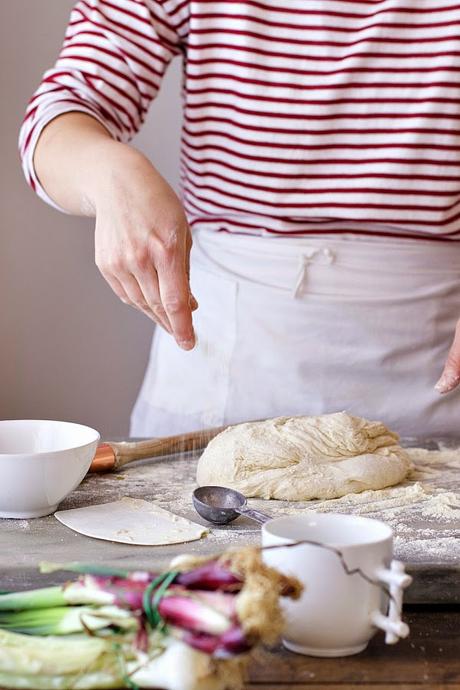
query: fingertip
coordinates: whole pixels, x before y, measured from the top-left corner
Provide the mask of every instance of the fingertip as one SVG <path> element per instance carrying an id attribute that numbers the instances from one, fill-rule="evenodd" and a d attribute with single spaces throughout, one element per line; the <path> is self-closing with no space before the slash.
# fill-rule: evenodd
<path id="1" fill-rule="evenodd" d="M 193 327 L 191 333 L 189 333 L 184 337 L 179 337 L 175 339 L 180 348 L 187 351 L 194 349 L 197 341 L 195 332 L 194 332 Z"/>
<path id="2" fill-rule="evenodd" d="M 188 351 L 193 350 L 195 346 L 195 339 L 186 339 L 188 340 L 183 340 L 177 341 L 179 346 L 182 350 Z"/>
<path id="3" fill-rule="evenodd" d="M 442 395 L 448 392 L 444 385 L 441 381 L 438 381 L 434 387 L 434 388 L 438 393 Z"/>
<path id="4" fill-rule="evenodd" d="M 460 374 L 444 373 L 434 387 L 436 391 L 442 395 L 453 391 L 460 383 Z"/>

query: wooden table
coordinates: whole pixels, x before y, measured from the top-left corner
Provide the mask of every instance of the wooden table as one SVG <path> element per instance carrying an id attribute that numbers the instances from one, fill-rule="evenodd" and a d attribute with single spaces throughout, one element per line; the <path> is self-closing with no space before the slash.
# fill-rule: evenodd
<path id="1" fill-rule="evenodd" d="M 377 634 L 366 651 L 354 657 L 335 659 L 320 659 L 292 654 L 281 647 L 260 651 L 251 665 L 247 688 L 265 690 L 352 690 L 384 690 L 389 687 L 404 690 L 460 690 L 460 606 L 452 603 L 441 606 L 409 606 L 405 618 L 412 628 L 410 637 L 394 646 L 385 646 L 382 633 Z M 43 576 L 38 573 L 37 565 L 42 560 L 65 562 L 75 560 L 88 563 L 106 563 L 125 567 L 158 569 L 166 566 L 171 558 L 179 553 L 216 553 L 235 543 L 257 543 L 260 529 L 252 523 L 241 519 L 231 527 L 215 531 L 205 540 L 186 545 L 163 547 L 137 547 L 95 540 L 73 533 L 52 517 L 27 521 L 3 521 L 0 526 L 0 589 L 24 589 L 61 581 L 64 576 L 58 574 Z M 152 500 L 189 518 L 197 520 L 190 503 L 190 495 L 194 485 L 194 457 L 166 459 L 152 463 L 140 462 L 117 474 L 90 477 L 67 499 L 61 508 L 70 508 L 113 500 L 125 495 Z M 450 589 L 457 572 L 452 571 L 445 581 L 445 589 Z M 454 601 L 447 593 L 441 600 Z M 428 591 L 425 586 L 419 592 Z"/>
<path id="2" fill-rule="evenodd" d="M 396 688 L 400 690 L 460 690 L 460 608 L 410 607 L 404 616 L 411 628 L 410 637 L 394 646 L 385 646 L 381 633 L 375 637 L 364 652 L 353 657 L 334 659 L 320 659 L 292 654 L 281 647 L 260 652 L 250 669 L 250 680 L 246 688 L 266 690 L 384 690 Z"/>

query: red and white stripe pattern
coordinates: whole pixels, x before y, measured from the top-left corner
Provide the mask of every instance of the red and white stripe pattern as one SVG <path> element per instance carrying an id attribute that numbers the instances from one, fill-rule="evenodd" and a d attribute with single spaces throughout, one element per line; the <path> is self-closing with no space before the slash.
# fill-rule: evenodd
<path id="1" fill-rule="evenodd" d="M 460 4 L 450 0 L 153 0 L 79 0 L 72 14 L 63 49 L 54 69 L 48 71 L 31 102 L 21 134 L 21 150 L 28 179 L 45 199 L 32 167 L 33 148 L 44 125 L 59 113 L 78 109 L 96 116 L 119 140 L 127 141 L 138 130 L 170 60 L 177 54 L 185 55 L 184 116 L 181 168 L 184 203 L 192 226 L 255 234 L 323 234 L 340 232 L 460 240 Z"/>

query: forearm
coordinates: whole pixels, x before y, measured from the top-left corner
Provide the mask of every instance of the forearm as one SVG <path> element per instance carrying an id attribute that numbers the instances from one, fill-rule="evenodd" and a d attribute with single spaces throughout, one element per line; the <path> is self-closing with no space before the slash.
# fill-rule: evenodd
<path id="1" fill-rule="evenodd" d="M 110 175 L 110 167 L 118 157 L 119 150 L 128 148 L 126 144 L 121 144 L 113 139 L 103 125 L 89 115 L 77 112 L 70 112 L 55 118 L 44 129 L 38 141 L 34 155 L 34 167 L 41 184 L 47 193 L 60 207 L 73 214 L 94 216 L 96 209 L 96 195 L 105 176 Z"/>

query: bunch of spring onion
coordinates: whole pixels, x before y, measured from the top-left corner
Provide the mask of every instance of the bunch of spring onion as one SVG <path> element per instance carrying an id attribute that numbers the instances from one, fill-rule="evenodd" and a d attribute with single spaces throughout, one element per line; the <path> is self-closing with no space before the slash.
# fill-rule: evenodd
<path id="1" fill-rule="evenodd" d="M 32 689 L 155 688 L 166 690 L 219 690 L 240 688 L 249 652 L 259 644 L 273 642 L 282 630 L 280 597 L 298 598 L 302 587 L 297 581 L 282 575 L 263 564 L 259 549 L 247 548 L 229 552 L 210 560 L 183 557 L 173 563 L 168 571 L 160 574 L 149 572 L 128 572 L 74 565 L 63 568 L 78 573 L 78 578 L 63 585 L 28 591 L 0 595 L 0 687 Z"/>

